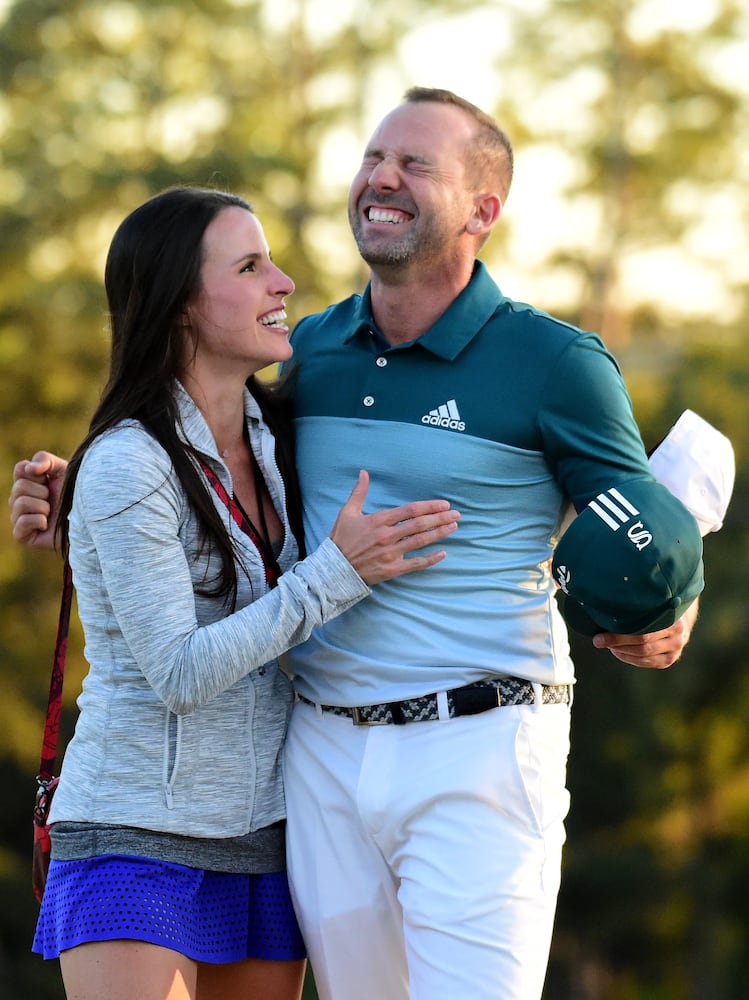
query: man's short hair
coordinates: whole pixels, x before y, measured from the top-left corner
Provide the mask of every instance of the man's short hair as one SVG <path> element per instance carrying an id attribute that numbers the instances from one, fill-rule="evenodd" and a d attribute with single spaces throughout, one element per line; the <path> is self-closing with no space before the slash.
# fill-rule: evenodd
<path id="1" fill-rule="evenodd" d="M 508 136 L 497 124 L 492 117 L 467 100 L 446 89 L 413 86 L 406 91 L 404 98 L 407 103 L 437 103 L 450 105 L 460 108 L 472 117 L 478 126 L 477 136 L 466 151 L 466 165 L 471 183 L 479 190 L 485 187 L 488 179 L 494 183 L 504 204 L 508 195 L 513 175 L 514 157 L 512 146 Z"/>

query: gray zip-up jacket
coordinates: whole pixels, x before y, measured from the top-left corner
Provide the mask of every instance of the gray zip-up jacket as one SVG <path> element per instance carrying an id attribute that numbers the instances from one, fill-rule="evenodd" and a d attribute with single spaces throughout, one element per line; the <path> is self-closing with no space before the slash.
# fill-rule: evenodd
<path id="1" fill-rule="evenodd" d="M 290 646 L 307 638 L 314 626 L 333 618 L 369 594 L 369 589 L 330 538 L 301 562 L 286 514 L 284 486 L 274 456 L 274 440 L 253 398 L 246 392 L 245 409 L 253 452 L 262 468 L 286 535 L 278 563 L 284 572 L 276 588 L 269 592 L 260 555 L 207 482 L 207 486 L 240 554 L 237 612 L 229 615 L 222 599 L 195 594 L 195 588 L 215 580 L 220 560 L 199 543 L 198 525 L 166 453 L 136 420 L 125 422 L 95 440 L 80 467 L 70 521 L 70 557 L 90 668 L 78 701 L 80 714 L 73 739 L 67 748 L 50 820 L 124 825 L 197 837 L 235 837 L 274 823 L 285 815 L 279 757 L 292 697 L 290 685 L 275 659 Z M 233 485 L 203 416 L 179 382 L 175 386 L 184 437 L 213 467 L 230 495 Z"/>

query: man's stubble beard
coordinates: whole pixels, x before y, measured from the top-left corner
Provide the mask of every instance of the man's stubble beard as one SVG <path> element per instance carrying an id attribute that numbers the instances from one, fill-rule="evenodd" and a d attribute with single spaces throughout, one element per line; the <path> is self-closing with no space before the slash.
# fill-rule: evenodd
<path id="1" fill-rule="evenodd" d="M 409 264 L 418 256 L 420 251 L 418 234 L 412 232 L 401 239 L 383 238 L 381 236 L 365 237 L 358 222 L 351 220 L 351 229 L 361 257 L 369 265 L 393 266 Z"/>

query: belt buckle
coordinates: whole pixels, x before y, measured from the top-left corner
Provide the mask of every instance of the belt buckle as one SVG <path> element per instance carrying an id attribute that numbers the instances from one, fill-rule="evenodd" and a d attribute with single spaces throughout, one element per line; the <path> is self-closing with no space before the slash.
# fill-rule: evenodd
<path id="1" fill-rule="evenodd" d="M 390 724 L 390 721 L 386 719 L 366 719 L 362 717 L 362 708 L 358 707 L 354 707 L 351 709 L 353 725 L 360 727 L 368 727 L 386 725 Z"/>

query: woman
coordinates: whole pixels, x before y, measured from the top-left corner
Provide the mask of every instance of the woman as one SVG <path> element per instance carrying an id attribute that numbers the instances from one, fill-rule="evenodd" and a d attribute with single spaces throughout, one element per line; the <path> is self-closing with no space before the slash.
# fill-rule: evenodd
<path id="1" fill-rule="evenodd" d="M 437 563 L 445 552 L 405 556 L 448 535 L 459 516 L 443 501 L 426 501 L 366 516 L 362 511 L 369 481 L 363 472 L 324 544 L 301 561 L 301 506 L 294 478 L 292 441 L 281 398 L 255 380 L 257 370 L 291 357 L 284 302 L 295 286 L 272 262 L 262 229 L 249 204 L 234 195 L 199 188 L 176 188 L 152 198 L 126 218 L 114 236 L 104 274 L 113 331 L 110 377 L 88 435 L 71 460 L 62 493 L 59 526 L 71 561 L 90 668 L 79 701 L 80 714 L 52 807 L 52 860 L 34 947 L 46 957 L 59 956 L 67 997 L 153 1000 L 299 997 L 305 953 L 290 903 L 285 868 L 280 750 L 293 694 L 276 658 L 321 623 L 368 596 L 370 584 Z"/>

